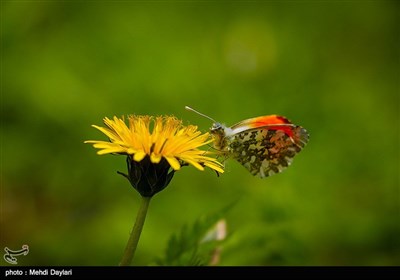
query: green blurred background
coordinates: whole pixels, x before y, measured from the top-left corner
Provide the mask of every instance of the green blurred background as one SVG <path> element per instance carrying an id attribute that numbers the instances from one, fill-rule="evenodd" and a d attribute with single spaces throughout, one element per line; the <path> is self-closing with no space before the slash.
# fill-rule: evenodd
<path id="1" fill-rule="evenodd" d="M 191 2 L 106 2 L 2 1 L 1 13 L 1 248 L 20 249 L 23 244 L 29 244 L 30 254 L 18 258 L 20 265 L 117 265 L 120 260 L 140 202 L 139 195 L 117 171 L 126 171 L 125 158 L 118 156 L 98 156 L 92 146 L 83 144 L 84 140 L 106 140 L 104 135 L 92 128 L 92 124 L 102 125 L 102 118 L 136 113 L 155 115 L 172 114 L 206 132 L 211 125 L 210 121 L 183 109 L 188 105 L 228 125 L 250 117 L 272 114 L 283 115 L 310 131 L 310 142 L 285 172 L 265 179 L 255 178 L 234 160 L 227 160 L 225 173 L 218 178 L 211 170 L 200 172 L 193 168 L 184 168 L 176 174 L 169 187 L 153 198 L 135 258 L 135 265 L 147 265 L 163 254 L 168 238 L 185 224 L 189 224 L 204 214 L 212 213 L 239 199 L 226 218 L 230 237 L 224 245 L 220 265 L 400 265 L 399 159 L 399 5 L 393 1 L 379 1 Z"/>

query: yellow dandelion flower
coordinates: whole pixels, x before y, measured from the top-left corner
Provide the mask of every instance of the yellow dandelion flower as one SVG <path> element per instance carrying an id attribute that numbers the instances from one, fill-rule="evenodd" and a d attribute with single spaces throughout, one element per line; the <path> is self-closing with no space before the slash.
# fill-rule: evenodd
<path id="1" fill-rule="evenodd" d="M 172 116 L 163 116 L 157 117 L 130 115 L 128 118 L 128 126 L 123 118 L 114 117 L 114 119 L 104 118 L 105 127 L 93 125 L 93 127 L 104 133 L 109 139 L 109 141 L 99 141 L 95 140 L 85 141 L 85 143 L 93 144 L 94 148 L 99 149 L 98 154 L 118 154 L 127 155 L 128 169 L 128 175 L 120 173 L 129 179 L 132 185 L 140 192 L 142 196 L 151 196 L 167 186 L 175 172 L 185 165 L 191 165 L 199 170 L 203 170 L 207 167 L 220 173 L 224 172 L 222 164 L 214 158 L 210 156 L 210 152 L 198 149 L 213 141 L 208 132 L 203 134 L 193 125 L 183 126 L 182 121 Z M 172 171 L 167 173 L 171 167 Z"/>

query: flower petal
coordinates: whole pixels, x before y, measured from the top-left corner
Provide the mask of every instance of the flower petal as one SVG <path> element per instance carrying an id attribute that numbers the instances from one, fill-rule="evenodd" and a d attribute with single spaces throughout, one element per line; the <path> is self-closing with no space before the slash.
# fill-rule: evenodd
<path id="1" fill-rule="evenodd" d="M 175 157 L 171 157 L 165 156 L 164 158 L 167 160 L 171 167 L 175 170 L 179 170 L 181 167 L 181 166 L 179 162 Z"/>
<path id="2" fill-rule="evenodd" d="M 150 156 L 150 159 L 152 163 L 156 163 L 156 164 L 160 162 L 162 157 L 162 156 L 154 154 L 153 152 Z"/>
<path id="3" fill-rule="evenodd" d="M 220 165 L 213 162 L 204 162 L 204 165 L 220 173 L 224 173 L 224 170 Z"/>
<path id="4" fill-rule="evenodd" d="M 133 160 L 137 161 L 135 162 L 140 162 L 146 155 L 146 153 L 142 151 L 138 151 L 140 152 L 136 152 L 133 157 Z"/>
<path id="5" fill-rule="evenodd" d="M 199 170 L 203 171 L 204 169 L 204 167 L 196 161 L 191 159 L 187 159 L 189 158 L 185 159 L 181 159 L 188 163 L 192 165 L 198 169 Z"/>

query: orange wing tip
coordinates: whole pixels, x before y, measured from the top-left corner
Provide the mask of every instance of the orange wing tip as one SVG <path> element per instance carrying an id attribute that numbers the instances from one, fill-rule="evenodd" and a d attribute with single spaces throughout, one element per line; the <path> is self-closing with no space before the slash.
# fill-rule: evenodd
<path id="1" fill-rule="evenodd" d="M 267 115 L 269 116 L 265 116 L 254 118 L 254 120 L 250 123 L 248 124 L 253 128 L 255 128 L 265 126 L 269 126 L 275 124 L 291 124 L 291 122 L 286 118 L 282 116 L 274 115 Z"/>

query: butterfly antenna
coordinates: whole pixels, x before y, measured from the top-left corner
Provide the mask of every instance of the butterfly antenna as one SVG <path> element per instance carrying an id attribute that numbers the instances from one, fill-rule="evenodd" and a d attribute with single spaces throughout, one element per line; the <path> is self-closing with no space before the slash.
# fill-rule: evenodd
<path id="1" fill-rule="evenodd" d="M 185 108 L 186 110 L 194 112 L 214 122 L 215 124 L 216 122 L 216 121 L 210 117 L 204 114 L 199 112 L 188 106 L 185 106 Z"/>

